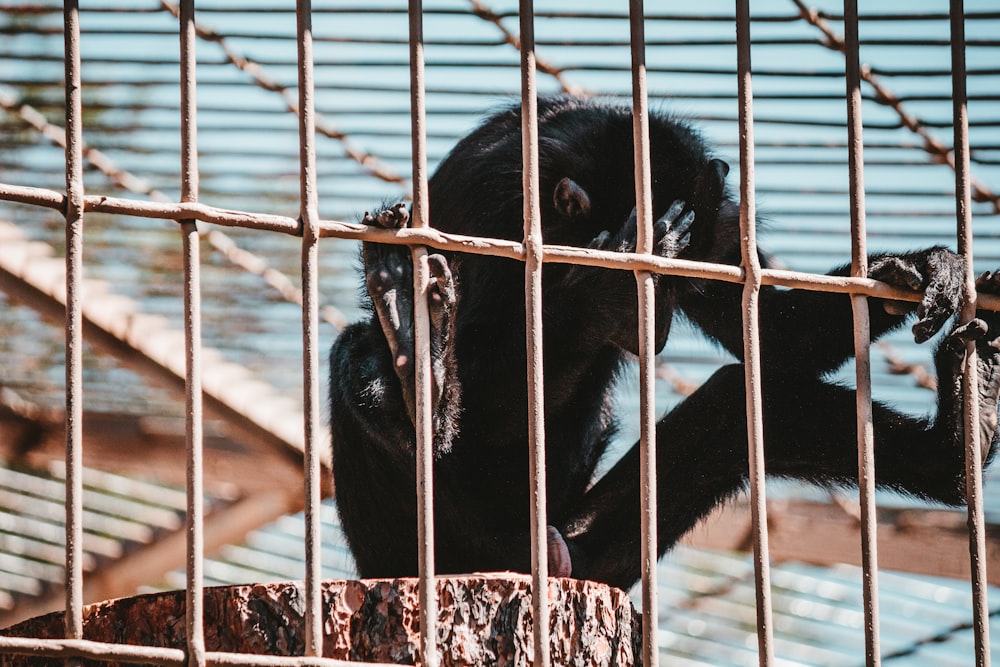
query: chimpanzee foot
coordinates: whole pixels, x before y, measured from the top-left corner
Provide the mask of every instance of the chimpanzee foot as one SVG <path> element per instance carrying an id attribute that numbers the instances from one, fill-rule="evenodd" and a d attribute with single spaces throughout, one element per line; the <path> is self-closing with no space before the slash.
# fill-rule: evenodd
<path id="1" fill-rule="evenodd" d="M 411 252 L 407 246 L 367 242 L 362 246 L 367 288 L 392 357 L 394 370 L 399 379 L 403 398 L 410 419 L 415 423 L 416 413 L 415 363 L 415 346 L 413 330 L 413 269 Z M 453 384 L 448 377 L 452 370 L 452 337 L 454 315 L 457 299 L 454 279 L 445 259 L 440 253 L 427 256 L 430 279 L 428 289 L 432 378 L 432 406 L 436 407 L 449 384 Z M 391 229 L 404 227 L 409 222 L 409 214 L 404 203 L 399 203 L 374 215 L 366 212 L 362 222 L 372 226 Z"/>
<path id="2" fill-rule="evenodd" d="M 998 400 L 1000 400 L 1000 313 L 993 311 L 980 311 L 976 314 L 984 321 L 987 328 L 985 336 L 977 340 L 977 352 L 979 368 L 980 420 L 982 446 L 984 460 L 988 461 L 994 454 L 998 438 L 997 428 L 998 424 Z M 1000 294 L 1000 271 L 982 273 L 976 281 L 976 289 L 979 294 Z"/>
<path id="3" fill-rule="evenodd" d="M 960 420 L 962 372 L 968 341 L 974 341 L 976 345 L 978 377 L 978 393 L 980 440 L 984 461 L 992 457 L 997 442 L 998 404 L 1000 397 L 1000 338 L 989 338 L 987 323 L 977 318 L 958 326 L 942 341 L 936 356 L 939 380 L 943 384 L 939 407 L 948 412 L 954 411 L 956 420 Z"/>
<path id="4" fill-rule="evenodd" d="M 971 340 L 976 341 L 976 357 L 979 374 L 979 441 L 983 451 L 983 459 L 987 460 L 992 457 L 997 434 L 997 401 L 1000 396 L 1000 339 L 987 337 L 987 324 L 982 320 L 977 318 L 955 328 L 941 346 L 939 356 L 943 351 L 950 356 L 952 365 L 960 369 L 965 357 L 966 343 Z M 955 374 L 955 391 L 961 391 L 960 371 Z"/>
<path id="5" fill-rule="evenodd" d="M 401 383 L 402 395 L 408 413 L 412 422 L 415 415 L 415 395 L 413 369 L 414 348 L 413 333 L 413 289 L 411 252 L 407 246 L 364 242 L 362 251 L 365 267 L 366 286 L 391 354 L 395 371 Z M 373 214 L 366 212 L 362 222 L 373 227 L 392 229 L 405 226 L 410 216 L 403 202 Z"/>
<path id="6" fill-rule="evenodd" d="M 373 215 L 366 211 L 362 220 L 362 224 L 388 229 L 405 227 L 409 220 L 409 212 L 404 202 L 399 202 L 388 208 L 378 212 Z"/>
<path id="7" fill-rule="evenodd" d="M 569 550 L 565 541 L 562 536 L 556 528 L 551 525 L 547 527 L 547 548 L 549 577 L 567 577 L 571 576 L 572 570 L 572 564 Z"/>

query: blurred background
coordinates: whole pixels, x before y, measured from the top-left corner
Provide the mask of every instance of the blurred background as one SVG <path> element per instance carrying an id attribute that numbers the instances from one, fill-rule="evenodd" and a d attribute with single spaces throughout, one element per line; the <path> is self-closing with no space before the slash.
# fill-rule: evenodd
<path id="1" fill-rule="evenodd" d="M 56 302 L 31 286 L 57 274 L 63 252 L 63 217 L 50 209 L 0 200 L 0 627 L 62 604 L 62 429 L 64 341 Z M 759 243 L 788 269 L 821 272 L 851 260 L 841 10 L 837 3 L 761 0 L 752 5 L 757 207 L 763 223 Z M 88 344 L 84 372 L 88 592 L 100 599 L 155 588 L 183 586 L 183 550 L 171 545 L 183 519 L 183 398 L 133 350 L 117 350 Z M 864 150 L 870 251 L 955 245 L 954 172 L 943 160 L 952 142 L 951 70 L 947 3 L 876 1 L 862 6 Z M 271 0 L 198 3 L 198 137 L 201 202 L 225 209 L 298 216 L 298 155 L 294 8 Z M 316 0 L 314 14 L 320 216 L 355 222 L 366 209 L 409 195 L 410 139 L 406 2 L 354 3 Z M 173 202 L 179 198 L 179 81 L 176 7 L 170 2 L 88 2 L 81 12 L 86 193 Z M 292 236 L 202 224 L 203 340 L 213 352 L 205 371 L 227 390 L 247 389 L 246 415 L 293 431 L 301 416 L 301 309 L 296 303 L 301 243 Z M 247 436 L 246 424 L 213 418 L 207 425 L 206 487 L 210 510 L 208 584 L 302 578 L 301 474 L 293 437 Z M 857 492 L 826 493 L 777 483 L 769 485 L 772 521 L 780 532 L 803 521 L 821 532 L 775 540 L 775 635 L 780 665 L 851 665 L 865 662 L 860 572 L 827 531 L 853 526 Z M 964 524 L 964 515 L 881 494 L 886 509 L 883 550 L 894 566 L 923 575 L 881 571 L 882 643 L 886 664 L 967 665 L 973 655 L 969 584 L 946 576 L 965 555 L 962 531 L 942 534 Z M 740 504 L 662 561 L 661 646 L 671 665 L 756 665 L 752 563 L 739 547 Z M 520 88 L 516 3 L 511 0 L 427 0 L 425 16 L 428 148 L 431 167 L 488 112 L 517 98 Z M 62 7 L 54 2 L 0 3 L 0 183 L 65 191 Z M 733 3 L 707 0 L 693 5 L 648 3 L 646 26 L 651 106 L 694 119 L 739 180 Z M 172 221 L 92 213 L 86 216 L 84 255 L 88 285 L 111 322 L 147 317 L 149 345 L 169 356 L 182 314 L 180 235 Z M 630 98 L 628 4 L 536 1 L 540 91 Z M 991 0 L 966 1 L 976 267 L 982 271 L 1000 266 L 1000 14 Z M 929 345 L 916 346 L 905 330 L 873 348 L 874 396 L 917 414 L 933 410 Z M 360 317 L 356 242 L 325 238 L 320 245 L 323 359 L 340 327 Z M 668 410 L 728 359 L 689 327 L 677 327 L 659 361 L 658 407 Z M 324 577 L 353 576 L 331 501 L 324 508 Z M 621 385 L 622 448 L 631 445 L 637 434 L 637 381 L 627 374 Z M 987 521 L 1000 519 L 1000 493 L 987 483 Z M 1000 610 L 1000 591 L 992 591 L 991 620 Z M 855 372 L 850 364 L 839 373 L 849 383 Z"/>

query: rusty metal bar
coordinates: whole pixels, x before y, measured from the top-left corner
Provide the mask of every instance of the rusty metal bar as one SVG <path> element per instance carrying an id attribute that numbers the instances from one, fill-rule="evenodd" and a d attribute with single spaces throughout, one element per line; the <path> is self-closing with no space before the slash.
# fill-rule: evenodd
<path id="1" fill-rule="evenodd" d="M 321 538 L 320 506 L 321 498 L 321 440 L 319 393 L 318 312 L 318 196 L 316 184 L 315 124 L 316 120 L 313 71 L 312 10 L 310 0 L 296 0 L 298 59 L 298 109 L 300 148 L 300 220 L 302 232 L 302 294 L 304 425 L 305 529 L 305 641 L 304 652 L 306 656 L 321 656 L 323 651 L 323 625 L 320 558 Z"/>
<path id="2" fill-rule="evenodd" d="M 67 0 L 64 4 L 65 77 L 66 107 L 66 229 L 66 359 L 65 363 L 66 393 L 66 565 L 66 601 L 65 626 L 67 639 L 81 639 L 83 631 L 83 543 L 82 514 L 83 507 L 82 472 L 82 357 L 83 335 L 82 308 L 82 267 L 84 208 L 82 113 L 79 6 L 77 0 Z"/>
<path id="3" fill-rule="evenodd" d="M 205 663 L 205 643 L 203 623 L 204 549 L 203 452 L 203 411 L 200 268 L 200 253 L 198 229 L 195 220 L 181 220 L 183 244 L 185 364 L 185 387 L 186 491 L 187 501 L 186 524 L 186 546 L 187 550 L 185 615 L 187 651 L 187 664 L 191 667 L 203 667 Z M 182 0 L 179 17 L 180 39 L 181 201 L 194 202 L 198 197 L 196 66 L 194 15 L 194 0 Z"/>
<path id="4" fill-rule="evenodd" d="M 186 524 L 187 546 L 186 597 L 186 615 L 188 663 L 191 667 L 203 667 L 205 649 L 203 623 L 204 525 L 203 481 L 203 420 L 201 350 L 201 309 L 199 237 L 197 227 L 193 221 L 186 220 L 181 223 L 183 239 L 185 355 L 186 365 L 185 400 L 186 426 L 185 430 L 187 466 L 186 475 L 187 504 Z"/>
<path id="5" fill-rule="evenodd" d="M 89 195 L 84 197 L 85 211 L 136 216 L 157 219 L 193 219 L 223 226 L 272 231 L 298 236 L 302 229 L 295 219 L 284 216 L 220 209 L 200 203 L 159 203 L 104 196 Z M 523 243 L 503 239 L 446 233 L 431 228 L 419 229 L 385 230 L 343 221 L 319 220 L 320 237 L 378 241 L 383 243 L 412 245 L 416 242 L 437 249 L 473 254 L 503 257 L 523 261 L 525 255 Z M 743 271 L 733 265 L 651 256 L 643 256 L 547 244 L 543 248 L 542 262 L 569 263 L 633 271 L 644 270 L 658 273 L 742 283 Z M 764 268 L 761 272 L 762 284 L 845 294 L 855 293 L 898 301 L 919 302 L 921 295 L 910 290 L 900 289 L 871 279 L 808 273 L 789 270 Z M 4 184 L 0 184 L 0 199 L 38 205 L 58 211 L 66 210 L 66 197 L 62 193 L 42 188 Z M 978 308 L 1000 311 L 1000 296 L 979 294 Z"/>
<path id="6" fill-rule="evenodd" d="M 534 664 L 543 667 L 550 665 L 549 635 L 548 578 L 545 457 L 542 306 L 542 266 L 543 246 L 540 209 L 538 127 L 534 10 L 532 0 L 520 0 L 519 6 L 522 88 L 521 92 L 524 232 L 526 332 L 529 453 L 529 474 L 531 481 L 531 517 L 530 521 L 533 605 Z"/>
<path id="7" fill-rule="evenodd" d="M 752 78 L 749 28 L 750 24 L 749 0 L 737 0 L 737 21 L 740 160 L 741 170 L 740 195 L 740 221 L 742 240 L 742 264 L 745 276 L 743 298 L 744 362 L 746 373 L 746 403 L 748 435 L 749 474 L 754 554 L 759 662 L 762 667 L 774 664 L 774 651 L 766 504 L 759 325 L 759 297 L 762 280 L 761 267 L 756 244 L 756 226 L 754 192 L 754 162 Z"/>
<path id="8" fill-rule="evenodd" d="M 432 381 L 428 292 L 430 278 L 426 246 L 415 245 L 411 247 L 414 281 L 414 320 L 416 464 L 417 519 L 420 620 L 420 656 L 423 665 L 436 666 L 440 660 L 436 645 L 437 627 L 437 595 L 435 581 L 435 562 L 433 486 L 433 458 Z M 412 178 L 413 188 L 412 227 L 425 230 L 429 225 L 429 206 L 427 165 L 423 14 L 422 0 L 409 0 L 409 45 L 410 67 Z"/>
<path id="9" fill-rule="evenodd" d="M 4 654 L 71 659 L 80 658 L 106 661 L 110 659 L 122 662 L 158 665 L 169 667 L 182 667 L 187 665 L 187 658 L 183 649 L 108 643 L 74 639 L 52 640 L 0 636 L 0 649 Z M 354 667 L 362 665 L 366 667 L 391 667 L 385 663 L 365 663 L 317 657 L 285 656 L 219 652 L 205 652 L 205 667 L 239 666 L 254 667 Z"/>
<path id="10" fill-rule="evenodd" d="M 196 202 L 198 198 L 199 182 L 199 174 L 197 157 L 197 138 L 196 69 L 197 65 L 196 50 L 196 33 L 194 11 L 194 0 L 181 0 L 179 15 L 180 33 L 180 81 L 181 89 L 180 110 L 181 132 L 181 202 Z"/>
<path id="11" fill-rule="evenodd" d="M 881 664 L 878 595 L 877 523 L 875 498 L 874 437 L 871 390 L 870 323 L 868 302 L 866 296 L 854 294 L 851 298 L 854 317 L 854 333 L 856 384 L 856 413 L 858 448 L 859 490 L 861 515 L 861 552 L 866 661 L 867 667 L 876 667 Z M 844 0 L 845 26 L 846 85 L 849 180 L 852 245 L 852 276 L 866 278 L 868 274 L 862 125 L 857 0 Z"/>
<path id="12" fill-rule="evenodd" d="M 984 511 L 982 486 L 983 452 L 980 437 L 978 360 L 975 341 L 969 341 L 963 371 L 963 399 L 965 410 L 966 476 L 966 495 L 968 511 L 969 543 L 974 630 L 977 667 L 988 667 L 990 663 L 989 610 L 987 596 L 987 584 Z M 973 237 L 969 141 L 969 126 L 966 83 L 964 0 L 951 0 L 950 5 L 953 113 L 954 117 L 954 165 L 956 177 L 956 211 L 958 248 L 965 261 L 965 289 L 968 296 L 963 305 L 961 320 L 966 323 L 975 317 L 977 306 L 973 260 Z"/>
<path id="13" fill-rule="evenodd" d="M 658 665 L 658 598 L 657 575 L 657 489 L 655 403 L 655 282 L 653 274 L 647 271 L 636 271 L 638 303 L 638 323 L 640 390 L 640 475 L 642 618 L 643 633 L 642 664 L 651 667 Z M 645 56 L 644 13 L 643 0 L 630 0 L 630 34 L 631 40 L 634 172 L 638 235 L 636 253 L 651 254 L 653 249 L 653 223 L 649 131 L 648 96 Z"/>
<path id="14" fill-rule="evenodd" d="M 159 203 L 111 197 L 90 195 L 84 197 L 85 211 L 137 216 L 158 219 L 178 219 L 189 218 L 224 226 L 271 231 L 297 235 L 302 231 L 296 219 L 284 216 L 219 209 L 200 203 Z M 432 229 L 384 230 L 342 221 L 319 220 L 320 237 L 376 241 L 384 243 L 413 245 L 419 238 L 419 243 L 436 249 L 524 260 L 523 243 L 502 239 L 445 233 Z M 569 263 L 634 271 L 642 270 L 673 275 L 704 278 L 729 282 L 742 282 L 742 269 L 730 265 L 688 260 L 636 255 L 547 244 L 543 248 L 542 262 Z M 764 268 L 761 272 L 762 284 L 847 294 L 854 293 L 900 301 L 919 302 L 920 294 L 866 278 L 813 274 L 789 270 Z M 62 193 L 42 188 L 0 184 L 0 199 L 38 205 L 58 211 L 66 210 L 66 197 Z M 1000 296 L 979 295 L 978 308 L 1000 311 Z"/>

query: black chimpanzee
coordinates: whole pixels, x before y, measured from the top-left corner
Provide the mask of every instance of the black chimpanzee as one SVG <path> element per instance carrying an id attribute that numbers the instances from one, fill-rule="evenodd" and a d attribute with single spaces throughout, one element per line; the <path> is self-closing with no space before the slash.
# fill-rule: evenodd
<path id="1" fill-rule="evenodd" d="M 437 572 L 529 569 L 529 494 L 523 263 L 459 252 L 430 255 Z M 614 436 L 613 391 L 622 364 L 637 351 L 636 286 L 632 272 L 546 263 L 543 274 L 544 361 L 550 570 L 628 588 L 639 576 L 638 446 L 597 481 L 595 466 Z M 347 328 L 332 347 L 331 409 L 336 495 L 345 532 L 363 577 L 414 575 L 417 569 L 411 255 L 406 246 L 364 243 L 363 256 L 372 316 Z M 857 477 L 855 393 L 822 378 L 853 355 L 851 304 L 848 296 L 764 287 L 761 296 L 764 433 L 767 472 L 823 485 L 852 485 Z M 631 109 L 572 98 L 539 100 L 540 185 L 544 242 L 628 252 L 636 247 Z M 726 366 L 657 424 L 659 548 L 662 554 L 710 510 L 745 487 L 748 467 L 743 365 Z M 980 319 L 947 335 L 937 351 L 938 415 L 931 421 L 904 416 L 883 405 L 874 405 L 877 484 L 922 497 L 960 505 L 964 500 L 964 453 L 959 381 L 966 340 L 974 336 L 979 342 L 983 444 L 991 454 L 995 442 L 1000 355 Z M 686 122 L 655 113 L 650 120 L 656 254 L 739 265 L 738 205 L 723 184 L 728 168 Z M 430 210 L 434 226 L 441 231 L 518 240 L 522 235 L 521 110 L 512 107 L 495 114 L 457 145 L 430 180 Z M 954 315 L 962 297 L 962 261 L 953 252 L 939 248 L 870 258 L 870 276 L 896 286 L 925 291 L 912 332 L 924 343 Z M 655 302 L 657 351 L 666 339 L 676 309 L 738 358 L 742 356 L 741 285 L 726 282 L 659 275 Z M 870 303 L 873 339 L 903 324 L 908 309 L 876 299 Z M 364 218 L 367 225 L 404 227 L 408 211 L 399 204 Z M 979 282 L 979 291 L 1000 293 L 1000 277 L 988 273 Z M 989 323 L 1000 326 L 1000 317 L 979 313 Z"/>

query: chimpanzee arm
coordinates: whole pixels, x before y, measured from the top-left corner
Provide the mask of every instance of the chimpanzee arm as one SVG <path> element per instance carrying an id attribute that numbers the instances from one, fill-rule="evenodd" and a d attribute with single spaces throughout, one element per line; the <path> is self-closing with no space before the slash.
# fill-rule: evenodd
<path id="1" fill-rule="evenodd" d="M 848 295 L 797 289 L 786 290 L 763 285 L 760 300 L 760 316 L 763 359 L 768 363 L 794 364 L 798 370 L 821 373 L 835 369 L 854 354 L 851 301 Z M 897 255 L 873 255 L 869 260 L 871 277 L 902 288 L 924 291 L 922 301 L 912 304 L 876 299 L 870 301 L 871 336 L 873 340 L 902 325 L 914 308 L 919 319 L 912 328 L 916 342 L 923 342 L 932 337 L 959 308 L 963 282 L 962 260 L 959 256 L 941 247 L 933 247 L 925 250 Z M 678 289 L 678 305 L 694 323 L 738 358 L 743 354 L 742 321 L 742 284 L 698 280 Z M 850 275 L 849 266 L 833 270 L 830 275 Z"/>
<path id="2" fill-rule="evenodd" d="M 877 485 L 951 504 L 964 503 L 965 475 L 961 373 L 966 339 L 977 339 L 980 382 L 980 429 L 984 450 L 990 458 L 997 445 L 997 399 L 1000 392 L 1000 340 L 995 337 L 1000 319 L 996 314 L 982 314 L 992 320 L 989 334 L 981 319 L 955 329 L 935 354 L 939 381 L 937 417 L 932 421 L 913 418 L 876 403 L 873 407 Z M 658 523 L 658 550 L 662 554 L 721 502 L 745 488 L 748 469 L 744 366 L 737 364 L 722 368 L 704 385 L 663 418 L 657 425 Z M 822 485 L 855 485 L 857 477 L 855 394 L 850 390 L 804 374 L 770 374 L 765 366 L 763 382 L 763 414 L 765 439 L 765 469 L 769 475 L 795 478 Z M 639 453 L 637 445 L 587 493 L 574 515 L 558 527 L 570 547 L 573 576 L 604 581 L 627 589 L 639 578 Z"/>

